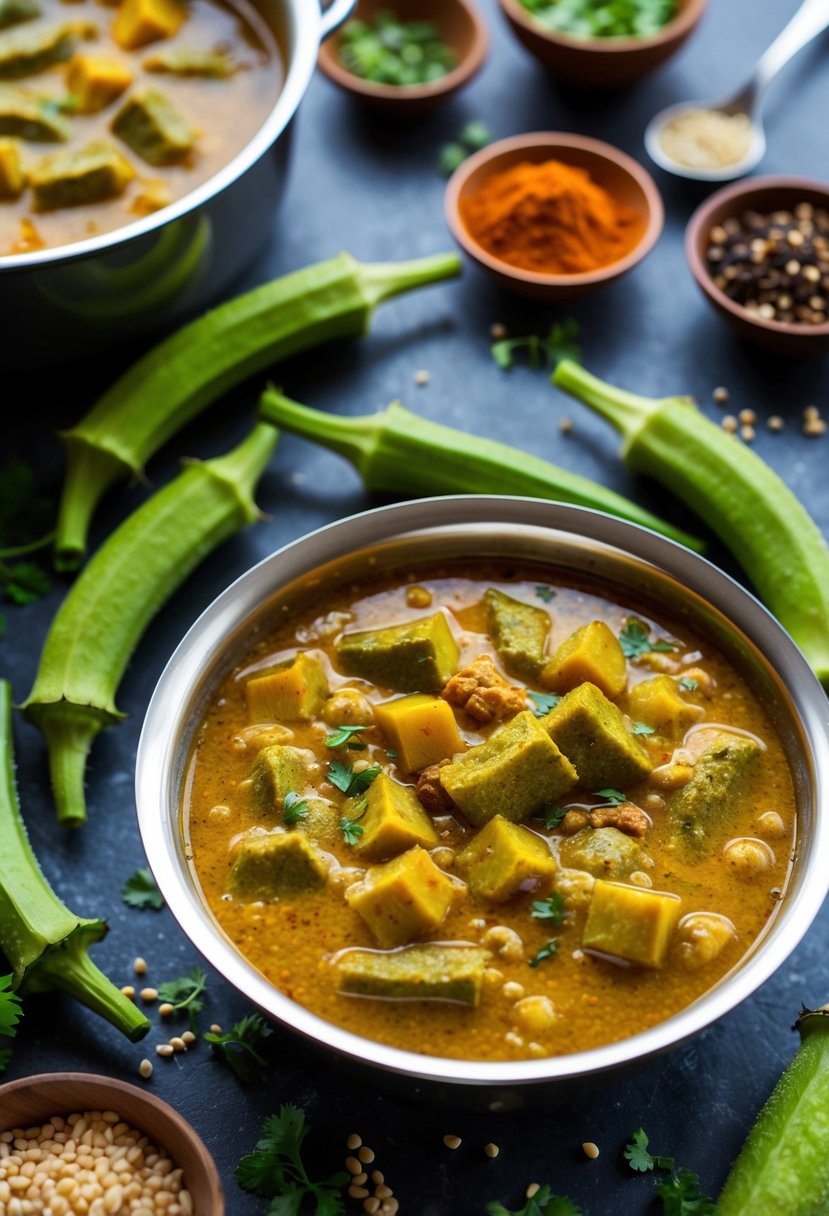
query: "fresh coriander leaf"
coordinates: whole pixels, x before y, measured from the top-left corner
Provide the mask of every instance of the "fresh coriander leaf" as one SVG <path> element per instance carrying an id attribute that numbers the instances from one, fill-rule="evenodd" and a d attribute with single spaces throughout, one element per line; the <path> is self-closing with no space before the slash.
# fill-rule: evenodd
<path id="1" fill-rule="evenodd" d="M 388 759 L 395 760 L 397 759 L 398 755 L 397 751 L 393 749 L 386 749 L 385 754 Z"/>
<path id="2" fill-rule="evenodd" d="M 6 462 L 0 469 L 0 542 L 3 548 L 2 556 L 12 556 L 24 549 L 29 552 L 34 547 L 40 548 L 51 541 L 54 522 L 54 503 L 36 490 L 33 468 L 20 458 L 14 457 Z"/>
<path id="3" fill-rule="evenodd" d="M 16 1027 L 22 1015 L 22 1011 L 19 997 L 12 989 L 13 975 L 9 974 L 0 978 L 0 1035 L 12 1037 L 16 1034 Z"/>
<path id="4" fill-rule="evenodd" d="M 473 120 L 463 126 L 458 135 L 458 141 L 472 151 L 478 151 L 492 142 L 493 136 L 488 126 L 480 120 Z"/>
<path id="5" fill-rule="evenodd" d="M 198 1013 L 202 1012 L 205 1004 L 201 998 L 206 988 L 207 976 L 201 967 L 197 966 L 184 977 L 160 984 L 158 988 L 158 996 L 161 1001 L 171 1004 L 176 1011 L 188 1009 L 191 1030 L 195 1032 Z"/>
<path id="6" fill-rule="evenodd" d="M 653 1170 L 655 1163 L 655 1159 L 648 1151 L 649 1138 L 644 1130 L 640 1128 L 633 1135 L 630 1142 L 626 1145 L 623 1156 L 633 1171 L 644 1173 Z"/>
<path id="7" fill-rule="evenodd" d="M 679 679 L 679 687 L 682 691 L 689 692 L 695 691 L 699 687 L 699 682 L 692 677 L 686 676 Z"/>
<path id="8" fill-rule="evenodd" d="M 283 817 L 285 824 L 291 826 L 308 816 L 309 810 L 307 799 L 303 799 L 296 791 L 290 791 L 284 795 L 283 804 Z"/>
<path id="9" fill-rule="evenodd" d="M 314 1182 L 309 1177 L 301 1156 L 302 1145 L 309 1131 L 303 1112 L 293 1105 L 283 1105 L 279 1114 L 268 1117 L 264 1122 L 260 1138 L 253 1151 L 242 1158 L 236 1168 L 235 1177 L 244 1190 L 272 1200 L 267 1210 L 267 1216 L 299 1216 L 304 1200 L 315 1201 L 315 1216 L 339 1216 L 343 1211 L 342 1189 L 349 1183 L 349 1174 L 337 1173 L 322 1181 Z"/>
<path id="10" fill-rule="evenodd" d="M 556 706 L 560 702 L 561 698 L 558 694 L 547 694 L 529 691 L 528 696 L 535 706 L 533 712 L 536 717 L 543 716 Z"/>
<path id="11" fill-rule="evenodd" d="M 485 1209 L 488 1216 L 582 1216 L 581 1210 L 572 1200 L 565 1196 L 554 1195 L 548 1185 L 544 1185 L 537 1191 L 533 1197 L 529 1198 L 523 1207 L 515 1211 L 511 1211 L 499 1202 L 495 1201 L 488 1203 Z"/>
<path id="12" fill-rule="evenodd" d="M 8 1066 L 11 1059 L 12 1051 L 9 1047 L 4 1049 L 0 1049 L 0 1075 L 2 1075 Z"/>
<path id="13" fill-rule="evenodd" d="M 496 364 L 504 370 L 509 370 L 514 366 L 516 351 L 526 350 L 528 365 L 534 369 L 540 368 L 544 362 L 543 342 L 537 334 L 524 337 L 509 339 L 503 339 L 491 345 L 491 354 Z"/>
<path id="14" fill-rule="evenodd" d="M 362 750 L 365 746 L 353 738 L 368 728 L 364 725 L 341 725 L 325 738 L 325 745 L 332 749 L 342 748 Z"/>
<path id="15" fill-rule="evenodd" d="M 657 1181 L 656 1192 L 663 1201 L 663 1216 L 717 1216 L 718 1208 L 710 1198 L 700 1193 L 698 1176 L 686 1168 Z"/>
<path id="16" fill-rule="evenodd" d="M 676 643 L 672 643 L 659 639 L 651 641 L 648 628 L 640 621 L 634 618 L 629 618 L 625 623 L 619 635 L 619 639 L 625 658 L 637 659 L 650 652 L 675 652 L 678 648 Z"/>
<path id="17" fill-rule="evenodd" d="M 648 736 L 655 733 L 655 728 L 643 722 L 635 722 L 632 727 L 632 734 L 642 736 Z"/>
<path id="18" fill-rule="evenodd" d="M 542 814 L 536 817 L 541 818 L 548 830 L 553 830 L 560 826 L 567 812 L 568 807 L 560 807 L 555 809 L 547 815 Z"/>
<path id="19" fill-rule="evenodd" d="M 550 603 L 556 596 L 556 591 L 551 587 L 547 585 L 536 585 L 534 590 L 537 597 L 546 603 Z"/>
<path id="20" fill-rule="evenodd" d="M 137 870 L 127 879 L 122 888 L 122 898 L 124 903 L 133 908 L 160 910 L 165 907 L 165 902 L 149 869 L 143 868 Z"/>
<path id="21" fill-rule="evenodd" d="M 253 1014 L 242 1019 L 233 1025 L 229 1031 L 221 1033 L 207 1032 L 202 1038 L 211 1045 L 214 1052 L 229 1065 L 244 1084 L 252 1080 L 255 1072 L 254 1064 L 262 1068 L 267 1067 L 267 1061 L 260 1053 L 261 1044 L 274 1033 L 266 1021 L 258 1014 Z M 285 1137 L 290 1136 L 290 1120 L 279 1134 Z M 251 1186 L 244 1189 L 256 1189 Z"/>
<path id="22" fill-rule="evenodd" d="M 0 562 L 0 584 L 3 588 L 8 599 L 19 605 L 34 603 L 48 594 L 52 586 L 51 578 L 38 566 L 31 562 L 20 562 L 10 565 Z"/>
<path id="23" fill-rule="evenodd" d="M 561 322 L 554 322 L 545 339 L 535 334 L 524 337 L 500 340 L 491 346 L 491 354 L 496 364 L 504 370 L 508 370 L 514 366 L 516 353 L 525 350 L 530 368 L 554 367 L 565 358 L 580 362 L 581 350 L 576 340 L 580 331 L 578 324 L 572 318 Z"/>
<path id="24" fill-rule="evenodd" d="M 466 148 L 456 140 L 445 144 L 439 150 L 437 163 L 439 172 L 447 177 L 454 173 L 467 158 L 469 154 Z"/>
<path id="25" fill-rule="evenodd" d="M 329 781 L 349 797 L 354 797 L 365 792 L 373 781 L 382 771 L 379 766 L 373 766 L 355 773 L 351 764 L 347 761 L 333 760 L 329 766 L 327 772 L 327 777 Z"/>
<path id="26" fill-rule="evenodd" d="M 553 367 L 563 360 L 568 359 L 574 362 L 581 362 L 582 351 L 578 339 L 580 332 L 580 326 L 574 319 L 569 318 L 561 322 L 554 322 L 551 327 L 545 344 L 548 364 Z"/>
<path id="27" fill-rule="evenodd" d="M 595 796 L 599 797 L 605 800 L 603 805 L 618 806 L 628 801 L 627 795 L 620 791 L 612 788 L 595 791 Z"/>
<path id="28" fill-rule="evenodd" d="M 355 819 L 351 819 L 347 817 L 343 817 L 339 823 L 339 827 L 347 844 L 353 846 L 357 843 L 364 833 L 364 827 Z"/>
<path id="29" fill-rule="evenodd" d="M 531 916 L 535 919 L 550 923 L 557 926 L 562 924 L 566 916 L 565 907 L 565 898 L 559 892 L 553 892 L 543 900 L 533 901 L 531 905 Z"/>
<path id="30" fill-rule="evenodd" d="M 538 967 L 540 963 L 555 956 L 558 951 L 558 939 L 553 938 L 548 940 L 536 953 L 534 957 L 528 961 L 528 965 L 532 968 Z"/>

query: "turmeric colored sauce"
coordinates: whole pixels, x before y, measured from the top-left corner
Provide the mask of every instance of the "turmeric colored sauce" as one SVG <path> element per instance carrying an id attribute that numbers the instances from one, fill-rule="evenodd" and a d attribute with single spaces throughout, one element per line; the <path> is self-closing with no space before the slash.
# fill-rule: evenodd
<path id="1" fill-rule="evenodd" d="M 752 691 L 715 648 L 677 623 L 643 615 L 636 605 L 607 602 L 597 588 L 562 586 L 553 571 L 471 561 L 451 570 L 430 566 L 355 584 L 263 637 L 221 686 L 196 735 L 182 812 L 183 829 L 206 902 L 227 936 L 276 988 L 314 1013 L 368 1039 L 430 1055 L 489 1061 L 562 1055 L 625 1039 L 681 1011 L 736 967 L 768 924 L 785 889 L 795 830 L 794 788 L 781 744 Z M 496 904 L 473 898 L 456 865 L 457 854 L 477 833 L 460 811 L 433 816 L 441 844 L 429 852 L 441 870 L 457 879 L 460 895 L 438 927 L 417 940 L 470 943 L 490 950 L 478 1007 L 435 1001 L 374 999 L 338 993 L 336 972 L 338 953 L 353 947 L 378 950 L 378 941 L 343 893 L 361 879 L 369 865 L 341 835 L 323 846 L 331 870 L 323 888 L 250 902 L 228 891 L 230 873 L 244 833 L 263 824 L 263 813 L 252 797 L 250 774 L 259 749 L 276 738 L 312 753 L 317 765 L 312 791 L 344 814 L 346 798 L 325 776 L 332 759 L 379 766 L 396 781 L 415 787 L 417 775 L 400 771 L 375 725 L 360 734 L 364 751 L 328 748 L 333 724 L 317 719 L 266 725 L 250 724 L 244 682 L 302 650 L 320 661 L 332 696 L 344 688 L 358 689 L 372 705 L 402 694 L 344 674 L 335 644 L 341 633 L 382 628 L 444 611 L 459 648 L 458 668 L 488 654 L 515 689 L 524 683 L 506 672 L 490 636 L 481 597 L 490 586 L 551 615 L 548 657 L 579 627 L 592 621 L 604 621 L 617 638 L 632 617 L 664 648 L 627 658 L 627 687 L 614 702 L 656 770 L 645 780 L 619 791 L 650 823 L 635 843 L 643 851 L 639 869 L 618 879 L 627 887 L 679 896 L 681 913 L 661 965 L 650 967 L 596 954 L 582 943 L 596 875 L 560 864 L 553 879 Z M 693 772 L 705 730 L 714 726 L 731 738 L 758 742 L 758 762 L 724 810 L 723 822 L 707 824 L 704 851 L 691 857 L 679 846 L 666 807 L 684 766 Z M 701 708 L 689 732 L 652 731 L 629 715 L 631 690 L 658 674 L 667 675 L 685 702 Z M 566 819 L 549 828 L 541 818 L 528 818 L 522 825 L 545 842 L 556 859 L 574 848 Z M 460 734 L 467 748 L 480 744 L 504 723 L 482 723 L 453 707 Z M 564 922 L 557 926 L 532 916 L 532 905 L 553 890 L 564 896 Z M 604 799 L 578 785 L 559 803 L 583 819 Z M 543 958 L 549 940 L 557 938 L 555 953 Z"/>

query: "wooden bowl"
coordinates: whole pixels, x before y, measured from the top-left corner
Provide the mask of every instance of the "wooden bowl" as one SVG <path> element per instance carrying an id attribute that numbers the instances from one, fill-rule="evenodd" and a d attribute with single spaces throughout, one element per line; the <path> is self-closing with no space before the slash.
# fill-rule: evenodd
<path id="1" fill-rule="evenodd" d="M 444 76 L 427 84 L 402 86 L 376 84 L 361 78 L 344 67 L 339 58 L 340 35 L 336 34 L 321 46 L 317 65 L 328 78 L 365 106 L 406 116 L 431 110 L 467 84 L 484 64 L 488 48 L 488 36 L 486 26 L 471 0 L 377 0 L 358 0 L 353 14 L 354 18 L 371 22 L 378 11 L 391 10 L 403 21 L 430 21 L 438 28 L 444 41 L 454 53 L 458 65 Z"/>
<path id="2" fill-rule="evenodd" d="M 136 1086 L 105 1076 L 69 1072 L 37 1075 L 0 1085 L 0 1131 L 41 1124 L 54 1115 L 65 1115 L 88 1110 L 116 1110 L 124 1120 L 142 1131 L 158 1146 L 164 1148 L 176 1165 L 182 1168 L 187 1187 L 193 1200 L 194 1216 L 224 1216 L 225 1206 L 221 1182 L 213 1159 L 195 1130 L 171 1106 Z"/>
<path id="3" fill-rule="evenodd" d="M 630 85 L 654 69 L 675 53 L 695 29 L 707 5 L 707 0 L 679 0 L 680 10 L 676 17 L 655 34 L 645 38 L 629 38 L 579 39 L 545 29 L 518 0 L 499 0 L 500 6 L 517 38 L 550 72 L 557 80 L 590 89 L 613 89 Z"/>
<path id="4" fill-rule="evenodd" d="M 715 285 L 706 264 L 706 256 L 711 228 L 746 210 L 754 210 L 762 214 L 779 209 L 789 210 L 804 201 L 829 211 L 829 185 L 813 179 L 767 176 L 732 184 L 714 193 L 697 208 L 687 225 L 685 241 L 686 256 L 694 278 L 714 310 L 741 338 L 781 354 L 795 356 L 829 353 L 829 321 L 820 325 L 795 324 L 763 319 L 755 316 L 730 298 Z"/>
<path id="5" fill-rule="evenodd" d="M 445 214 L 453 236 L 470 257 L 489 273 L 502 287 L 519 294 L 552 301 L 573 298 L 615 281 L 639 263 L 651 250 L 661 234 L 664 218 L 662 199 L 652 178 L 642 166 L 612 145 L 590 138 L 567 133 L 543 132 L 517 136 L 496 142 L 471 157 L 458 168 L 448 182 L 445 197 Z M 587 170 L 592 180 L 637 214 L 640 227 L 639 241 L 626 256 L 599 269 L 576 274 L 542 274 L 518 268 L 491 254 L 478 243 L 463 223 L 460 207 L 461 200 L 475 193 L 486 179 L 521 162 L 541 163 L 552 159 Z"/>

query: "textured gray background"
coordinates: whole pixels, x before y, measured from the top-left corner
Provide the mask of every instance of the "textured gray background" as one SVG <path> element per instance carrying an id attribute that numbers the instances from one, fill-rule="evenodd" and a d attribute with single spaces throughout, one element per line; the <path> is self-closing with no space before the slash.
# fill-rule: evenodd
<path id="1" fill-rule="evenodd" d="M 313 1123 L 310 1156 L 324 1172 L 339 1167 L 344 1135 L 360 1129 L 408 1215 L 475 1216 L 492 1197 L 518 1208 L 526 1183 L 536 1179 L 574 1197 L 588 1216 L 650 1213 L 651 1181 L 632 1177 L 619 1161 L 629 1132 L 644 1124 L 660 1152 L 676 1153 L 716 1193 L 754 1115 L 797 1043 L 789 1028 L 800 1005 L 829 1000 L 825 911 L 787 966 L 752 999 L 694 1042 L 624 1082 L 599 1086 L 580 1102 L 509 1116 L 440 1112 L 393 1098 L 368 1081 L 354 1082 L 285 1031 L 276 1030 L 268 1079 L 245 1090 L 204 1048 L 156 1069 L 151 1088 L 191 1118 L 216 1156 L 227 1188 L 230 1216 L 254 1216 L 265 1204 L 240 1194 L 230 1174 L 238 1156 L 252 1145 L 262 1118 L 286 1100 L 301 1103 Z M 367 260 L 399 259 L 449 248 L 435 154 L 467 119 L 484 119 L 498 136 L 539 129 L 582 131 L 612 141 L 642 159 L 641 134 L 652 111 L 677 99 L 717 95 L 742 76 L 796 7 L 794 0 L 715 0 L 697 36 L 673 63 L 638 88 L 617 97 L 563 94 L 513 41 L 491 0 L 481 0 L 491 24 L 492 54 L 483 75 L 457 101 L 425 120 L 394 127 L 363 115 L 325 81 L 316 79 L 298 117 L 291 187 L 274 221 L 273 241 L 241 285 L 250 285 L 345 248 Z M 153 982 L 180 974 L 198 960 L 169 915 L 131 912 L 119 901 L 122 881 L 143 859 L 135 825 L 131 772 L 143 711 L 166 658 L 196 615 L 231 579 L 286 540 L 370 504 L 351 468 L 335 457 L 286 436 L 258 495 L 270 519 L 215 553 L 153 623 L 124 680 L 118 699 L 129 720 L 97 741 L 89 774 L 90 824 L 69 837 L 53 821 L 40 736 L 17 722 L 20 791 L 35 847 L 56 887 L 80 913 L 109 915 L 112 933 L 94 956 L 120 984 L 131 981 L 131 957 L 145 955 Z M 297 399 L 344 412 L 364 412 L 399 397 L 424 415 L 518 444 L 610 485 L 687 524 L 663 491 L 628 476 L 617 458 L 617 441 L 607 425 L 551 390 L 545 376 L 520 368 L 506 378 L 488 357 L 488 326 L 500 319 L 515 333 L 544 330 L 555 310 L 512 300 L 470 268 L 461 281 L 385 305 L 367 342 L 336 345 L 280 368 L 278 378 Z M 581 321 L 587 365 L 642 393 L 693 392 L 712 416 L 711 389 L 722 382 L 732 390 L 732 406 L 782 413 L 788 424 L 782 436 L 758 427 L 757 449 L 794 486 L 824 529 L 829 528 L 829 492 L 825 470 L 829 440 L 806 440 L 799 432 L 801 410 L 812 401 L 829 409 L 826 361 L 784 362 L 738 344 L 708 311 L 689 277 L 682 249 L 683 227 L 701 192 L 659 174 L 668 215 L 665 234 L 649 260 L 621 284 L 568 310 Z M 98 1070 L 133 1079 L 143 1052 L 67 1002 L 31 1000 L 8 1076 L 61 1068 Z M 829 77 L 825 42 L 806 51 L 775 88 L 768 107 L 768 172 L 826 175 L 829 146 Z M 9 448 L 30 458 L 56 490 L 62 464 L 53 429 L 71 423 L 124 363 L 123 356 L 45 377 L 33 374 L 4 423 Z M 180 456 L 224 451 L 245 429 L 261 383 L 257 379 L 217 406 L 169 446 L 149 469 L 155 482 L 167 480 Z M 61 592 L 25 612 L 9 607 L 0 663 L 20 700 L 30 688 L 40 645 Z M 213 975 L 205 1020 L 228 1024 L 246 1010 L 243 1000 Z M 98 518 L 99 537 L 136 505 L 145 491 L 121 488 Z M 586 1162 L 578 1146 L 589 1137 L 603 1148 L 598 1162 Z M 450 1156 L 440 1143 L 449 1129 L 464 1137 L 464 1147 Z M 502 1145 L 499 1159 L 488 1162 L 480 1149 L 490 1139 Z M 556 422 L 565 414 L 574 420 L 574 434 L 562 440 Z M 415 388 L 412 374 L 421 367 L 432 372 L 428 388 Z"/>

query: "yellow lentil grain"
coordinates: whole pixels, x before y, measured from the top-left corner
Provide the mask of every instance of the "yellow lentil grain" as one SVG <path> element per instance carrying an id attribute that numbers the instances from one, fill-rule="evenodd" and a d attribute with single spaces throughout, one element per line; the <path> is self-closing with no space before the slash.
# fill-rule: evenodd
<path id="1" fill-rule="evenodd" d="M 460 1146 L 462 1142 L 461 1138 L 456 1135 L 448 1134 L 443 1137 L 443 1144 L 451 1150 L 455 1150 Z"/>
<path id="2" fill-rule="evenodd" d="M 735 433 L 737 429 L 737 419 L 732 415 L 725 415 L 721 422 L 722 429 L 728 433 L 731 434 Z"/>
<path id="3" fill-rule="evenodd" d="M 365 1212 L 371 1216 L 379 1211 L 381 1205 L 381 1201 L 375 1197 L 371 1197 L 364 1200 L 363 1207 Z"/>
<path id="4" fill-rule="evenodd" d="M 145 1058 L 140 1063 L 138 1071 L 140 1076 L 145 1079 L 149 1079 L 151 1077 L 153 1070 L 153 1066 L 150 1060 Z"/>
<path id="5" fill-rule="evenodd" d="M 181 1037 L 177 1036 L 173 1036 L 169 1042 L 175 1053 L 183 1052 L 187 1050 L 187 1045 Z"/>
<path id="6" fill-rule="evenodd" d="M 586 1157 L 592 1160 L 596 1159 L 600 1155 L 600 1151 L 597 1145 L 593 1142 L 584 1142 L 582 1145 L 582 1149 Z"/>
<path id="7" fill-rule="evenodd" d="M 784 429 L 785 423 L 783 418 L 778 415 L 770 415 L 767 421 L 768 429 L 775 432 L 778 432 Z"/>
<path id="8" fill-rule="evenodd" d="M 488 1158 L 495 1159 L 499 1154 L 500 1150 L 499 1146 L 491 1142 L 484 1146 L 484 1152 Z"/>
<path id="9" fill-rule="evenodd" d="M 393 1192 L 391 1188 L 384 1184 L 382 1184 L 377 1186 L 374 1193 L 377 1198 L 384 1199 L 390 1198 L 393 1196 Z"/>
<path id="10" fill-rule="evenodd" d="M 365 1164 L 373 1162 L 375 1158 L 375 1154 L 373 1150 L 366 1146 L 362 1146 L 359 1150 L 357 1154 L 359 1161 Z"/>
<path id="11" fill-rule="evenodd" d="M 190 1030 L 185 1030 L 181 1036 L 182 1040 L 188 1046 L 192 1045 L 196 1040 L 197 1037 L 194 1032 Z"/>
<path id="12" fill-rule="evenodd" d="M 559 432 L 563 435 L 571 433 L 573 429 L 573 423 L 571 419 L 567 417 L 560 419 L 558 426 Z"/>
<path id="13" fill-rule="evenodd" d="M 348 1195 L 353 1198 L 362 1199 L 369 1197 L 369 1191 L 364 1187 L 353 1185 L 348 1187 Z"/>
<path id="14" fill-rule="evenodd" d="M 121 988 L 121 993 L 129 999 L 133 999 L 135 996 L 135 990 L 134 986 L 130 985 L 126 985 Z"/>
<path id="15" fill-rule="evenodd" d="M 362 1139 L 358 1134 L 353 1133 L 346 1139 L 346 1146 L 350 1151 L 354 1151 L 362 1146 Z"/>
<path id="16" fill-rule="evenodd" d="M 355 1156 L 348 1156 L 345 1161 L 345 1167 L 347 1171 L 353 1175 L 359 1175 L 362 1171 L 362 1167 L 360 1162 Z"/>
<path id="17" fill-rule="evenodd" d="M 148 966 L 145 960 L 141 957 L 135 957 L 133 964 L 133 969 L 136 975 L 145 975 L 148 969 Z"/>
<path id="18" fill-rule="evenodd" d="M 147 1003 L 151 1003 L 157 1000 L 158 996 L 158 993 L 156 989 L 152 987 L 146 987 L 141 989 L 140 994 L 141 1000 Z"/>
<path id="19" fill-rule="evenodd" d="M 527 1198 L 531 1198 L 535 1196 L 540 1189 L 540 1185 L 534 1181 L 527 1186 L 525 1194 Z"/>
<path id="20" fill-rule="evenodd" d="M 713 390 L 713 400 L 718 404 L 725 404 L 729 399 L 729 390 L 723 386 L 719 386 Z"/>
<path id="21" fill-rule="evenodd" d="M 174 1053 L 173 1047 L 168 1043 L 157 1044 L 156 1053 L 160 1056 L 167 1058 L 172 1057 Z"/>
<path id="22" fill-rule="evenodd" d="M 159 1007 L 158 1012 L 161 1017 L 164 1018 L 171 1016 L 174 1012 L 174 1006 L 168 1002 L 164 1002 Z"/>

